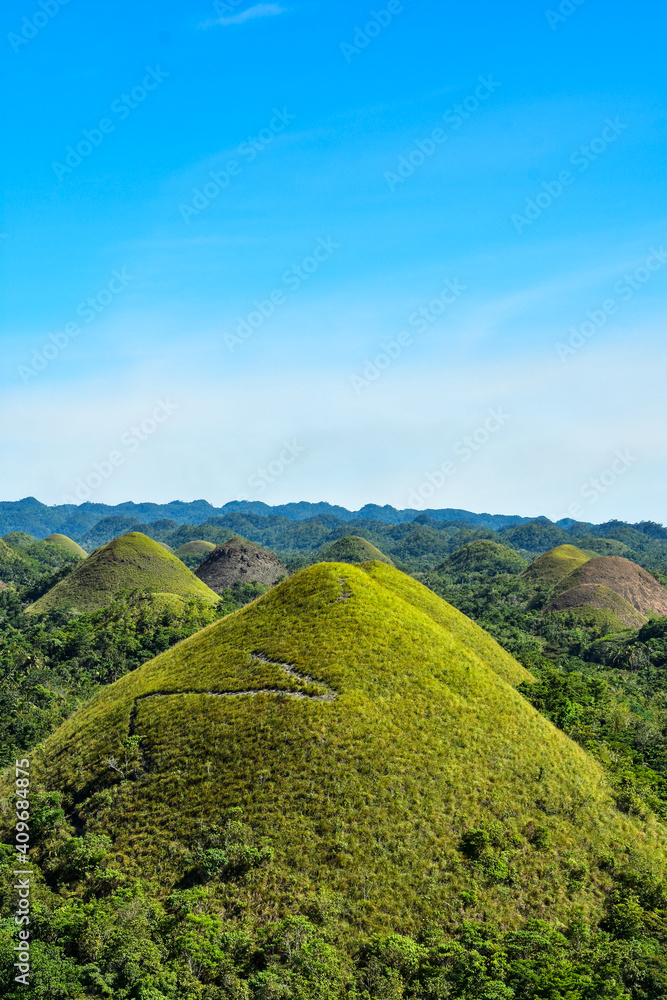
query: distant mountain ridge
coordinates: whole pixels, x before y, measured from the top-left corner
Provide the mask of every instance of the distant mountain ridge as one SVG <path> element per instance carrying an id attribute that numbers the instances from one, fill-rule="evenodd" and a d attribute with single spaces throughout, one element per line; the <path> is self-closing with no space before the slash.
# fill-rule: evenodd
<path id="1" fill-rule="evenodd" d="M 31 497 L 15 502 L 0 502 L 0 536 L 19 531 L 40 539 L 56 534 L 69 536 L 89 552 L 129 532 L 140 532 L 175 549 L 190 541 L 204 539 L 219 545 L 238 535 L 276 552 L 312 551 L 347 534 L 360 535 L 398 561 L 431 554 L 441 561 L 455 549 L 447 540 L 462 532 L 473 532 L 467 537 L 460 536 L 459 545 L 477 538 L 493 538 L 528 559 L 562 544 L 582 545 L 602 555 L 627 556 L 651 571 L 658 570 L 667 575 L 667 527 L 646 520 L 634 525 L 615 520 L 599 525 L 565 519 L 555 523 L 542 516 L 533 519 L 519 515 L 481 514 L 454 508 L 427 511 L 399 510 L 390 506 L 367 505 L 357 512 L 326 503 L 299 502 L 273 507 L 258 501 L 233 501 L 218 509 L 205 501 L 162 504 L 128 502 L 114 506 L 88 503 L 50 507 Z M 414 564 L 413 569 L 429 568 Z"/>
<path id="2" fill-rule="evenodd" d="M 109 517 L 127 517 L 129 530 L 138 522 L 150 524 L 163 519 L 173 520 L 177 524 L 200 524 L 212 518 L 232 513 L 252 514 L 262 516 L 282 516 L 295 522 L 318 516 L 332 516 L 344 521 L 364 519 L 393 524 L 410 522 L 423 515 L 442 521 L 462 521 L 482 527 L 496 529 L 516 524 L 523 524 L 537 519 L 518 515 L 480 514 L 458 509 L 424 510 L 409 509 L 399 510 L 389 505 L 381 506 L 369 503 L 356 512 L 325 502 L 295 502 L 272 507 L 260 501 L 232 501 L 218 508 L 203 500 L 189 502 L 175 501 L 165 504 L 125 502 L 117 505 L 110 505 L 87 502 L 80 505 L 70 504 L 47 506 L 31 496 L 22 500 L 0 502 L 0 535 L 20 529 L 36 536 L 52 534 L 56 532 L 81 537 L 86 534 L 102 520 Z"/>
<path id="3" fill-rule="evenodd" d="M 367 520 L 388 524 L 400 524 L 414 521 L 425 516 L 437 521 L 462 521 L 474 526 L 494 530 L 537 522 L 552 523 L 546 517 L 479 513 L 453 508 L 423 510 L 409 509 L 400 510 L 389 505 L 367 504 L 356 512 L 325 502 L 313 503 L 302 501 L 272 507 L 260 501 L 232 501 L 218 508 L 203 500 L 189 502 L 175 501 L 165 504 L 127 502 L 115 505 L 87 502 L 77 506 L 70 504 L 47 506 L 32 496 L 22 500 L 0 502 L 0 536 L 15 531 L 24 531 L 39 538 L 58 533 L 79 539 L 85 537 L 103 520 L 110 517 L 126 519 L 128 532 L 139 524 L 153 524 L 161 520 L 170 520 L 179 525 L 199 525 L 212 518 L 237 513 L 266 517 L 281 516 L 291 521 L 303 521 L 314 517 L 329 516 L 345 522 Z M 570 518 L 557 522 L 559 526 L 567 528 L 574 523 Z M 667 531 L 663 528 L 659 535 L 667 539 Z"/>

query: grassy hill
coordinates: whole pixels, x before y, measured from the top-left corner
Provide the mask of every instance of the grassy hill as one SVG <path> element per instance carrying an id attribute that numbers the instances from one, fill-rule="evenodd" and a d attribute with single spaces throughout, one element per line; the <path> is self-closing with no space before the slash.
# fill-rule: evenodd
<path id="1" fill-rule="evenodd" d="M 548 678 L 538 683 L 479 627 L 421 585 L 385 564 L 321 563 L 303 570 L 247 607 L 212 624 L 99 692 L 30 755 L 34 993 L 14 989 L 11 920 L 0 920 L 0 993 L 9 1000 L 122 997 L 128 1000 L 493 1000 L 657 1000 L 664 995 L 667 891 L 664 884 L 667 838 L 663 825 L 639 809 L 631 788 L 610 786 L 600 766 L 516 692 L 517 683 L 550 705 L 552 690 Z M 13 915 L 14 812 L 0 796 L 0 919 Z M 12 770 L 1 792 L 14 791 Z"/>
<path id="2" fill-rule="evenodd" d="M 57 608 L 74 607 L 82 611 L 92 611 L 110 604 L 119 591 L 152 589 L 157 592 L 177 595 L 181 597 L 199 597 L 211 603 L 217 602 L 217 596 L 188 570 L 179 559 L 158 543 L 139 533 L 130 533 L 107 544 L 93 553 L 28 609 L 33 613 L 41 613 Z"/>
<path id="3" fill-rule="evenodd" d="M 175 550 L 175 554 L 180 557 L 194 555 L 204 557 L 212 552 L 216 546 L 214 543 L 202 540 L 197 540 L 186 543 Z"/>
<path id="4" fill-rule="evenodd" d="M 64 791 L 86 833 L 111 837 L 116 861 L 128 874 L 156 880 L 164 893 L 196 881 L 203 864 L 214 867 L 216 904 L 255 922 L 305 912 L 316 898 L 344 908 L 336 934 L 353 944 L 372 931 L 417 932 L 438 915 L 453 917 L 468 898 L 471 916 L 486 913 L 510 926 L 526 915 L 564 921 L 579 911 L 598 916 L 610 879 L 599 859 L 629 842 L 642 855 L 650 849 L 660 861 L 666 842 L 662 832 L 618 812 L 599 766 L 531 707 L 510 685 L 529 675 L 474 624 L 416 583 L 384 564 L 319 564 L 298 574 L 253 604 L 191 637 L 103 691 L 58 730 L 35 756 L 35 769 L 48 788 Z M 223 833 L 231 821 L 240 823 L 241 846 L 230 844 Z"/>
<path id="5" fill-rule="evenodd" d="M 535 559 L 525 572 L 524 579 L 535 586 L 546 585 L 556 585 L 592 559 L 590 555 L 573 545 L 565 544 L 552 549 Z"/>
<path id="6" fill-rule="evenodd" d="M 317 556 L 317 561 L 326 562 L 342 562 L 352 564 L 362 563 L 376 560 L 393 566 L 393 561 L 370 542 L 359 536 L 347 535 L 333 542 L 320 551 Z"/>
<path id="7" fill-rule="evenodd" d="M 490 577 L 505 573 L 512 574 L 517 574 L 526 569 L 528 565 L 527 561 L 507 546 L 488 540 L 481 539 L 467 544 L 450 556 L 436 568 L 435 573 L 443 573 L 455 579 L 462 578 L 470 574 L 480 574 Z"/>
<path id="8" fill-rule="evenodd" d="M 79 554 L 69 548 L 50 540 L 38 541 L 31 536 L 21 532 L 14 532 L 0 539 L 0 581 L 13 584 L 18 587 L 34 587 L 40 584 L 48 587 L 50 578 L 59 571 L 66 572 L 68 567 L 80 558 Z"/>
<path id="9" fill-rule="evenodd" d="M 29 547 L 36 543 L 37 539 L 31 535 L 20 531 L 14 531 L 3 536 L 3 541 L 12 548 L 19 549 L 24 549 Z"/>
<path id="10" fill-rule="evenodd" d="M 88 553 L 76 542 L 67 536 L 62 534 L 52 534 L 45 539 L 46 542 L 59 545 L 73 555 L 83 559 L 87 557 Z"/>
<path id="11" fill-rule="evenodd" d="M 549 613 L 562 623 L 565 629 L 574 622 L 579 623 L 582 627 L 595 632 L 600 636 L 605 636 L 625 632 L 628 627 L 634 629 L 638 628 L 636 624 L 628 626 L 625 621 L 637 621 L 637 612 L 631 608 L 632 616 L 624 620 L 614 611 L 596 606 L 584 605 L 586 606 L 567 607 L 562 611 L 550 609 Z"/>
<path id="12" fill-rule="evenodd" d="M 175 549 L 174 554 L 183 561 L 187 567 L 194 571 L 215 548 L 215 543 L 208 541 L 198 539 L 179 546 Z"/>

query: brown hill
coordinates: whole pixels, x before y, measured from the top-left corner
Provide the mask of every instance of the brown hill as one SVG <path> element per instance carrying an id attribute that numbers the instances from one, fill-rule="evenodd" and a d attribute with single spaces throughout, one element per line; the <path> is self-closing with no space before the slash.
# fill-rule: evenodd
<path id="1" fill-rule="evenodd" d="M 557 590 L 562 594 L 581 585 L 599 585 L 619 595 L 643 616 L 651 612 L 667 617 L 667 591 L 645 570 L 627 559 L 617 556 L 604 556 L 588 561 L 562 580 Z"/>
<path id="2" fill-rule="evenodd" d="M 217 593 L 221 594 L 223 590 L 238 582 L 250 583 L 255 582 L 266 585 L 272 586 L 289 574 L 287 570 L 273 553 L 238 536 L 215 548 L 197 569 L 195 575 Z"/>
<path id="3" fill-rule="evenodd" d="M 628 628 L 639 628 L 646 622 L 646 618 L 632 605 L 615 591 L 599 584 L 586 583 L 571 588 L 561 594 L 546 608 L 546 612 L 570 611 L 587 608 L 598 609 L 613 613 L 618 621 L 618 625 Z"/>

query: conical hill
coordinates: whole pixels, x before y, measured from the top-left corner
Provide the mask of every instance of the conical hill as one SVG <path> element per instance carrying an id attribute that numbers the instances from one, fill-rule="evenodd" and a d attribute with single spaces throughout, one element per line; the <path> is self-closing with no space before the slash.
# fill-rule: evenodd
<path id="1" fill-rule="evenodd" d="M 587 562 L 559 582 L 557 590 L 561 594 L 574 588 L 579 589 L 583 586 L 597 586 L 613 591 L 643 616 L 651 612 L 663 616 L 667 616 L 667 590 L 646 570 L 627 559 L 617 556 L 603 556 Z"/>
<path id="2" fill-rule="evenodd" d="M 203 540 L 194 540 L 182 545 L 173 552 L 186 564 L 191 570 L 195 571 L 208 556 L 215 550 L 216 546 L 214 543 Z"/>
<path id="3" fill-rule="evenodd" d="M 555 585 L 589 561 L 592 556 L 575 546 L 568 544 L 564 544 L 548 551 L 535 559 L 523 574 L 525 580 L 535 585 Z"/>
<path id="4" fill-rule="evenodd" d="M 32 769 L 48 789 L 64 789 L 79 830 L 112 838 L 115 869 L 153 881 L 165 895 L 208 878 L 214 885 L 212 904 L 243 928 L 298 914 L 325 914 L 333 936 L 353 942 L 378 929 L 413 934 L 435 921 L 486 918 L 511 926 L 532 915 L 558 922 L 580 912 L 600 916 L 611 858 L 622 843 L 660 860 L 664 836 L 617 811 L 599 765 L 529 705 L 513 686 L 530 676 L 480 628 L 416 582 L 381 562 L 358 566 L 322 562 L 300 572 L 248 606 L 204 629 L 99 693 L 58 730 L 33 757 Z"/>
<path id="5" fill-rule="evenodd" d="M 81 558 L 86 558 L 88 554 L 79 544 L 69 537 L 62 534 L 52 534 L 45 539 L 45 541 L 56 544 L 67 550 L 68 552 Z"/>
<path id="6" fill-rule="evenodd" d="M 119 591 L 152 589 L 157 592 L 176 595 L 180 597 L 197 597 L 212 603 L 218 602 L 217 596 L 204 584 L 178 559 L 157 542 L 138 532 L 133 532 L 117 538 L 98 549 L 29 608 L 31 612 L 40 613 L 59 608 L 74 607 L 81 611 L 92 611 L 110 604 Z"/>
<path id="7" fill-rule="evenodd" d="M 354 564 L 378 560 L 393 566 L 393 561 L 369 541 L 359 536 L 347 535 L 329 544 L 321 550 L 318 556 L 318 561 L 329 562 L 343 562 Z"/>
<path id="8" fill-rule="evenodd" d="M 519 554 L 509 547 L 487 539 L 480 539 L 466 544 L 451 555 L 441 564 L 436 568 L 436 572 L 442 572 L 454 576 L 463 576 L 473 573 L 478 573 L 488 576 L 496 576 L 502 574 L 518 574 L 527 568 L 528 564 Z"/>
<path id="9" fill-rule="evenodd" d="M 196 540 L 186 543 L 175 550 L 174 554 L 179 557 L 188 556 L 200 556 L 203 558 L 211 553 L 216 547 L 214 543 L 203 540 Z"/>
<path id="10" fill-rule="evenodd" d="M 218 594 L 237 583 L 256 583 L 271 586 L 288 575 L 288 571 L 274 553 L 245 539 L 236 537 L 216 547 L 195 571 L 197 577 Z"/>
<path id="11" fill-rule="evenodd" d="M 616 592 L 599 584 L 586 583 L 574 586 L 560 593 L 545 610 L 549 612 L 572 612 L 595 609 L 608 612 L 613 616 L 609 621 L 610 629 L 627 628 L 639 628 L 646 623 L 647 618 Z"/>
<path id="12" fill-rule="evenodd" d="M 36 543 L 37 539 L 33 536 L 25 532 L 15 531 L 2 536 L 5 543 L 15 549 L 24 549 L 29 547 Z"/>

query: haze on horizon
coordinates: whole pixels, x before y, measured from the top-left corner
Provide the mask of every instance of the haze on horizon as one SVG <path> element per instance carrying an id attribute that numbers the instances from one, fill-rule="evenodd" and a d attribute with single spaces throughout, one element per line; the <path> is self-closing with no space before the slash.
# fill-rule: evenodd
<path id="1" fill-rule="evenodd" d="M 578 506 L 581 520 L 667 521 L 664 499 L 667 446 L 663 429 L 667 268 L 665 157 L 664 7 L 648 3 L 641 18 L 620 4 L 519 2 L 507 10 L 486 0 L 455 6 L 427 0 L 237 2 L 100 0 L 94 5 L 8 1 L 0 13 L 6 72 L 5 135 L 12 137 L 2 167 L 7 206 L 0 224 L 2 343 L 0 410 L 5 501 L 31 496 L 56 505 L 87 483 L 93 502 L 258 499 L 270 504 L 321 499 L 356 510 L 367 503 L 430 507 L 563 518 Z"/>

